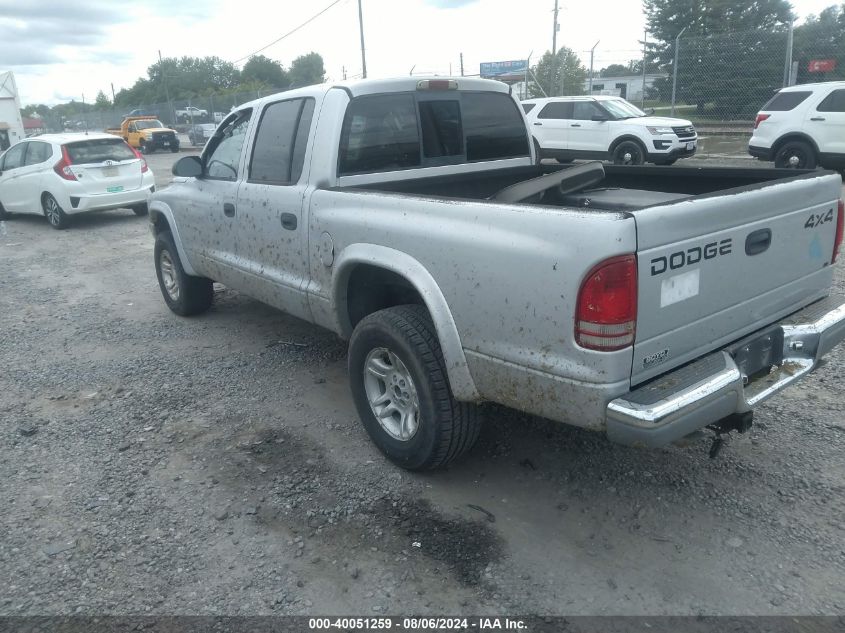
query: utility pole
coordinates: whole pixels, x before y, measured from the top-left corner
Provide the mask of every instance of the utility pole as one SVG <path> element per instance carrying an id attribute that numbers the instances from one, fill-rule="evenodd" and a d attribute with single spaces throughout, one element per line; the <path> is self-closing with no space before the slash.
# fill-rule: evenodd
<path id="1" fill-rule="evenodd" d="M 168 105 L 168 117 L 171 118 L 171 121 L 175 119 L 174 111 L 173 110 L 172 105 L 169 94 L 169 90 L 167 80 L 167 76 L 163 65 L 163 61 L 160 49 L 159 48 L 158 53 L 160 62 L 160 66 L 165 89 L 166 97 Z"/>
<path id="2" fill-rule="evenodd" d="M 558 0 L 555 0 L 553 31 L 553 40 L 551 52 L 553 58 L 556 53 L 556 43 L 558 27 Z"/>
<path id="3" fill-rule="evenodd" d="M 345 80 L 347 79 L 347 75 L 345 66 L 342 66 L 342 72 L 343 80 Z"/>
<path id="4" fill-rule="evenodd" d="M 461 76 L 464 76 L 464 68 L 463 57 L 463 53 L 460 53 L 460 72 Z"/>
<path id="5" fill-rule="evenodd" d="M 111 84 L 111 90 L 113 98 L 112 103 L 114 106 L 115 99 L 116 101 L 114 88 L 113 81 Z"/>
<path id="6" fill-rule="evenodd" d="M 599 45 L 600 39 L 592 48 L 590 58 L 589 85 L 588 94 L 592 96 L 593 76 L 593 72 L 594 50 Z"/>
<path id="7" fill-rule="evenodd" d="M 647 42 L 647 30 L 644 30 L 643 52 L 642 67 L 642 88 L 641 105 L 641 109 L 644 109 L 644 105 L 646 88 L 646 62 L 647 50 L 646 46 Z"/>
<path id="8" fill-rule="evenodd" d="M 673 68 L 673 81 L 672 88 L 671 111 L 670 116 L 674 117 L 675 113 L 676 92 L 679 57 L 679 43 L 681 35 L 683 34 L 687 27 L 684 27 L 680 32 L 675 39 L 675 50 Z"/>
<path id="9" fill-rule="evenodd" d="M 362 65 L 362 78 L 367 79 L 367 74 L 365 53 L 364 34 L 363 26 L 362 7 L 362 0 L 358 0 L 358 4 L 359 24 L 361 45 Z"/>
<path id="10" fill-rule="evenodd" d="M 783 87 L 791 85 L 791 73 L 793 50 L 793 42 L 794 20 L 790 20 L 787 39 L 786 60 L 785 58 L 784 72 Z"/>

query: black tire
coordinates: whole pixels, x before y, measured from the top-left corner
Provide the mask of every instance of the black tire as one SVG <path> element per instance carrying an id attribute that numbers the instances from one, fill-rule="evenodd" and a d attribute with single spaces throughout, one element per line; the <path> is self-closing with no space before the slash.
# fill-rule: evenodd
<path id="1" fill-rule="evenodd" d="M 169 308 L 175 313 L 182 316 L 190 316 L 202 313 L 209 309 L 213 301 L 213 281 L 206 278 L 187 275 L 182 266 L 172 235 L 169 231 L 163 231 L 157 235 L 155 243 L 154 252 L 156 274 L 162 295 Z M 175 282 L 175 293 L 173 288 Z"/>
<path id="2" fill-rule="evenodd" d="M 171 153 L 175 153 L 179 152 L 179 146 L 175 146 L 171 147 Z"/>
<path id="3" fill-rule="evenodd" d="M 469 451 L 478 438 L 481 422 L 478 409 L 475 405 L 456 401 L 452 395 L 440 346 L 435 329 L 425 308 L 418 305 L 404 305 L 385 309 L 367 316 L 358 323 L 351 337 L 349 348 L 349 371 L 352 394 L 362 423 L 373 442 L 394 463 L 407 470 L 429 470 L 444 466 Z M 396 390 L 395 374 L 383 380 L 370 374 L 366 368 L 371 357 L 379 358 L 380 350 L 393 354 L 407 374 L 398 371 L 402 388 L 401 376 L 406 375 L 411 378 L 410 391 L 415 394 L 418 405 L 415 431 L 406 439 L 400 439 L 389 432 L 377 417 L 368 397 L 366 380 L 375 381 L 388 392 L 390 382 Z M 391 399 L 384 409 L 393 405 Z"/>
<path id="4" fill-rule="evenodd" d="M 132 211 L 138 216 L 147 216 L 149 212 L 147 203 L 141 203 L 143 204 L 138 204 L 131 207 Z"/>
<path id="5" fill-rule="evenodd" d="M 809 143 L 798 140 L 785 142 L 776 152 L 774 162 L 776 168 L 809 169 L 815 169 L 817 162 L 815 151 Z"/>
<path id="6" fill-rule="evenodd" d="M 52 195 L 48 193 L 44 193 L 42 197 L 42 210 L 49 224 L 56 230 L 63 230 L 67 228 L 70 222 L 69 217 L 64 211 Z"/>
<path id="7" fill-rule="evenodd" d="M 140 143 L 140 148 L 139 148 L 141 153 L 147 155 L 154 153 L 154 148 L 150 146 L 147 146 L 142 140 Z"/>
<path id="8" fill-rule="evenodd" d="M 541 164 L 542 160 L 542 151 L 539 143 L 536 138 L 533 138 L 533 144 L 535 152 L 536 158 L 536 163 L 537 165 Z"/>
<path id="9" fill-rule="evenodd" d="M 631 140 L 624 140 L 614 147 L 611 157 L 612 162 L 617 165 L 641 165 L 645 163 L 646 157 L 646 151 L 638 142 Z"/>
<path id="10" fill-rule="evenodd" d="M 575 159 L 568 159 L 556 158 L 555 160 L 560 164 L 570 164 L 575 161 L 573 160 Z"/>

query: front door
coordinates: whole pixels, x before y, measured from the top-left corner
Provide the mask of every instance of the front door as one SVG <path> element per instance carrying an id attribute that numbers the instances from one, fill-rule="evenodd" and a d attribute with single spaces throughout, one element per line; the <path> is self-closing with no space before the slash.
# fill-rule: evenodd
<path id="1" fill-rule="evenodd" d="M 248 173 L 238 192 L 235 249 L 239 257 L 239 265 L 248 278 L 248 290 L 250 295 L 300 318 L 310 318 L 310 310 L 305 292 L 308 268 L 306 259 L 308 227 L 303 211 L 306 191 L 305 155 L 316 103 L 312 97 L 277 101 L 266 105 L 260 115 L 257 131 L 248 152 L 249 156 Z"/>
<path id="2" fill-rule="evenodd" d="M 608 114 L 593 101 L 578 101 L 573 103 L 573 109 L 569 126 L 569 149 L 578 152 L 591 152 L 602 153 L 608 151 L 609 135 Z M 602 117 L 606 120 L 593 120 L 594 117 Z"/>
<path id="3" fill-rule="evenodd" d="M 834 153 L 833 154 L 845 155 L 845 87 L 831 91 L 818 105 L 815 109 L 811 108 L 808 113 L 805 123 L 805 129 L 813 138 L 817 139 L 819 150 L 822 154 Z"/>
<path id="4" fill-rule="evenodd" d="M 27 210 L 28 202 L 22 186 L 21 176 L 24 169 L 24 161 L 27 142 L 22 142 L 15 145 L 4 154 L 0 170 L 0 201 L 7 212 L 23 212 Z"/>
<path id="5" fill-rule="evenodd" d="M 202 177 L 191 180 L 179 200 L 180 208 L 176 209 L 178 226 L 188 253 L 189 260 L 200 273 L 223 284 L 238 284 L 240 265 L 235 240 L 238 217 L 236 212 L 237 194 L 244 162 L 242 156 L 252 111 L 247 109 L 233 113 L 221 127 L 220 133 L 210 141 L 202 155 L 203 167 Z"/>

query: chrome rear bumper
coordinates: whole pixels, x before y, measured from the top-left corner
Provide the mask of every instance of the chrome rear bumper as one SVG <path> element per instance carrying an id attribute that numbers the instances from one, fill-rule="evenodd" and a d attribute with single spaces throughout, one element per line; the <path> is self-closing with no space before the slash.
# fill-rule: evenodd
<path id="1" fill-rule="evenodd" d="M 782 360 L 766 375 L 750 380 L 728 351 L 721 350 L 662 376 L 610 402 L 606 409 L 608 438 L 623 444 L 656 447 L 664 445 L 735 413 L 746 412 L 814 369 L 823 356 L 845 338 L 845 297 L 827 297 L 765 329 L 782 337 Z M 743 340 L 752 340 L 756 334 Z"/>

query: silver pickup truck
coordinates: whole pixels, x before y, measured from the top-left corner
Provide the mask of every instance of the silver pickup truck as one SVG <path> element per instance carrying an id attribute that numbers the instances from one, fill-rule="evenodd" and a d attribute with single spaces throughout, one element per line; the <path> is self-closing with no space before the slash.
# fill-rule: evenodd
<path id="1" fill-rule="evenodd" d="M 708 426 L 718 432 L 749 427 L 752 407 L 806 374 L 845 336 L 845 300 L 828 296 L 844 223 L 839 176 L 831 172 L 607 166 L 592 162 L 572 167 L 541 164 L 535 157 L 522 109 L 505 84 L 477 79 L 403 78 L 301 88 L 244 104 L 226 117 L 200 156 L 186 156 L 174 165 L 175 184 L 154 194 L 150 202 L 156 272 L 165 302 L 177 315 L 198 315 L 213 304 L 212 279 L 349 339 L 349 378 L 358 413 L 371 438 L 391 460 L 410 470 L 440 467 L 470 449 L 479 432 L 478 402 L 492 401 L 559 421 L 607 433 L 611 440 L 632 445 L 661 446 Z"/>

